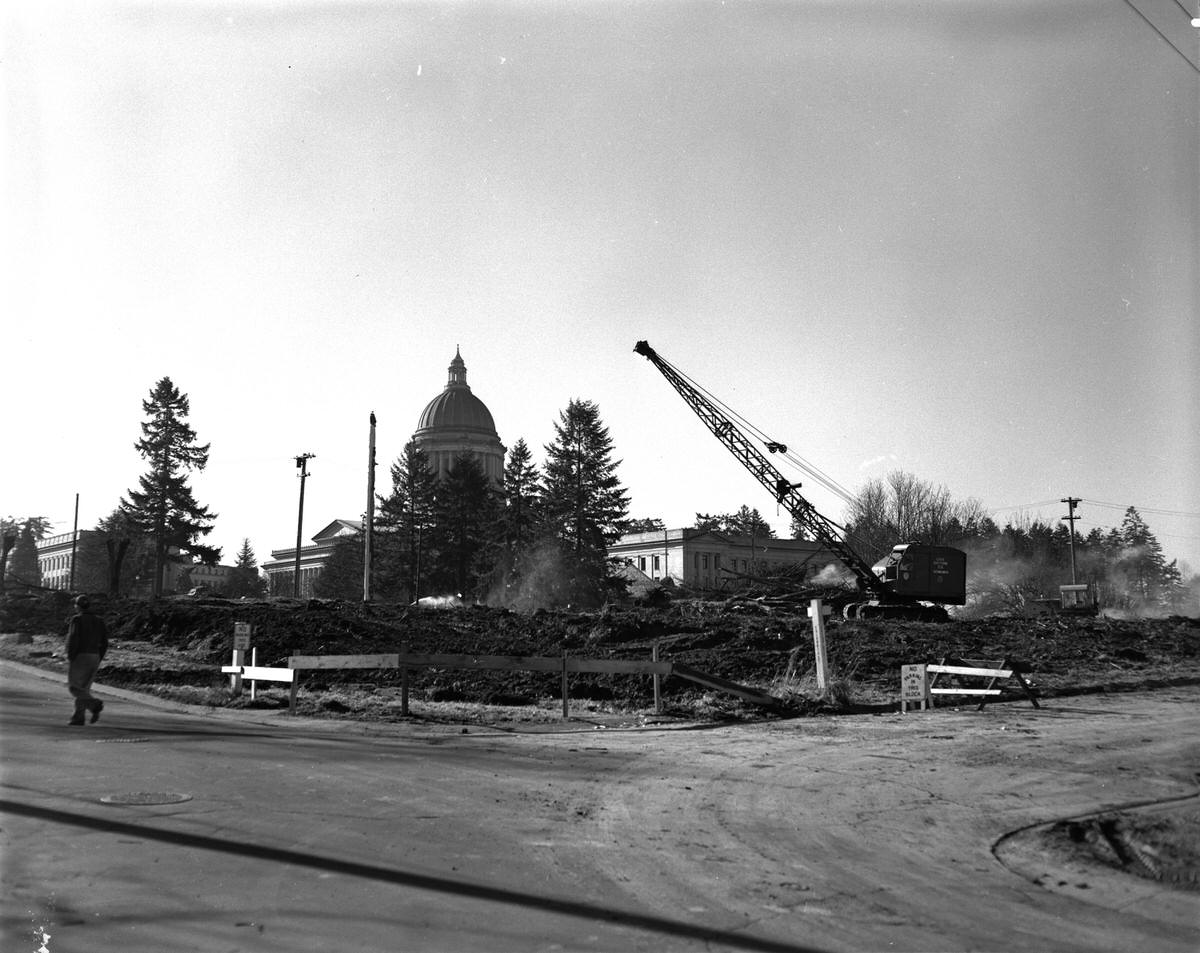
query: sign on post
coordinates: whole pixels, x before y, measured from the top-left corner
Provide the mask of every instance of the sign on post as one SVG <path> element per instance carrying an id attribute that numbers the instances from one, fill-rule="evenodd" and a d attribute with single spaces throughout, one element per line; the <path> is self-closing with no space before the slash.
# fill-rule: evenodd
<path id="1" fill-rule="evenodd" d="M 820 599 L 813 599 L 808 610 L 808 616 L 812 618 L 814 645 L 815 667 L 818 689 L 825 692 L 829 682 L 825 625 L 825 618 L 830 615 L 830 608 L 824 605 Z"/>
<path id="2" fill-rule="evenodd" d="M 250 647 L 252 628 L 251 624 L 247 623 L 237 622 L 234 626 L 232 661 L 231 666 L 236 667 L 244 666 L 245 653 Z M 242 688 L 242 676 L 239 671 L 235 674 L 231 674 L 231 694 L 240 695 Z"/>
<path id="3" fill-rule="evenodd" d="M 919 703 L 921 711 L 932 707 L 927 664 L 901 665 L 901 712 L 906 714 L 909 703 Z"/>

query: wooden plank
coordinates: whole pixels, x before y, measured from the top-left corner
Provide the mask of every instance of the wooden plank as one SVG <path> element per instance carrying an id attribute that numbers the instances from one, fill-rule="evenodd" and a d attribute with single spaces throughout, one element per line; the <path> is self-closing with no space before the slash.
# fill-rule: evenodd
<path id="1" fill-rule="evenodd" d="M 242 674 L 244 679 L 254 681 L 267 681 L 290 682 L 295 678 L 295 670 L 287 668 L 256 666 L 242 666 Z"/>
<path id="2" fill-rule="evenodd" d="M 1005 669 L 972 668 L 963 666 L 945 665 L 928 665 L 927 670 L 932 673 L 954 674 L 968 676 L 1003 678 L 1009 678 L 1013 674 L 1011 670 Z"/>
<path id="3" fill-rule="evenodd" d="M 402 659 L 404 665 L 410 667 L 428 667 L 458 669 L 475 669 L 561 672 L 563 667 L 563 658 L 543 657 L 496 656 L 420 653 L 406 653 Z"/>
<path id="4" fill-rule="evenodd" d="M 673 663 L 673 674 L 707 687 L 737 695 L 754 704 L 776 709 L 785 707 L 782 700 L 752 688 L 715 676 L 705 674 L 680 663 Z"/>
<path id="5" fill-rule="evenodd" d="M 980 695 L 998 695 L 1002 694 L 1001 689 L 977 688 L 930 688 L 932 694 Z"/>
<path id="6" fill-rule="evenodd" d="M 288 659 L 288 667 L 292 669 L 349 669 L 394 668 L 398 667 L 398 654 L 382 654 L 380 655 L 333 655 L 311 656 L 293 656 Z"/>
<path id="7" fill-rule="evenodd" d="M 294 679 L 294 669 L 262 666 L 223 666 L 221 670 L 223 674 L 239 674 L 246 680 L 290 682 Z"/>
<path id="8" fill-rule="evenodd" d="M 612 674 L 630 674 L 668 676 L 672 674 L 672 662 L 630 660 L 567 658 L 567 671 Z"/>

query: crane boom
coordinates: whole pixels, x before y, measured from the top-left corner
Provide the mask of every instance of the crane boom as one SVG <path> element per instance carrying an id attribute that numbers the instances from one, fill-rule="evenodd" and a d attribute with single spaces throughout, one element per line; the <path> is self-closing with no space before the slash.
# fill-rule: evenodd
<path id="1" fill-rule="evenodd" d="M 885 599 L 895 599 L 898 595 L 874 573 L 871 567 L 841 539 L 832 523 L 817 511 L 799 492 L 800 483 L 790 483 L 773 464 L 727 416 L 673 367 L 661 358 L 646 341 L 638 341 L 633 350 L 649 360 L 669 382 L 707 427 L 760 483 L 774 495 L 776 499 L 812 537 L 836 555 L 854 576 L 860 589 Z M 767 443 L 768 451 L 787 450 L 782 445 Z"/>

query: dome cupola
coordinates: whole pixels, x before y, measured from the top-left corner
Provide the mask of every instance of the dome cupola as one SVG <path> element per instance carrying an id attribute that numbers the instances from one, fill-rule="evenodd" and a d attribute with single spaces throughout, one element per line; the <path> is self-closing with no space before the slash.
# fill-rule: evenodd
<path id="1" fill-rule="evenodd" d="M 433 471 L 443 478 L 453 467 L 454 460 L 463 453 L 470 453 L 478 459 L 486 475 L 497 485 L 503 482 L 503 468 L 505 448 L 499 439 L 491 413 L 483 402 L 473 394 L 466 380 L 466 367 L 459 348 L 450 364 L 448 381 L 443 391 L 429 402 L 421 414 L 413 439 L 418 448 L 426 453 Z"/>

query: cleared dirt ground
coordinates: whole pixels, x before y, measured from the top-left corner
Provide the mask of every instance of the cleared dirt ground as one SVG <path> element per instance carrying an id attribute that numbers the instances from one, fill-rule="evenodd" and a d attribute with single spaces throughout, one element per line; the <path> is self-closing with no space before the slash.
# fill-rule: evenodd
<path id="1" fill-rule="evenodd" d="M 1129 620 L 1086 617 L 1000 618 L 943 624 L 832 621 L 828 632 L 835 692 L 816 692 L 811 629 L 805 605 L 749 600 L 677 603 L 663 608 L 622 608 L 593 613 L 543 612 L 527 615 L 479 607 L 445 610 L 308 602 L 235 602 L 176 599 L 154 603 L 122 602 L 101 607 L 114 640 L 100 677 L 103 683 L 215 708 L 279 709 L 287 699 L 277 690 L 231 699 L 218 666 L 228 663 L 235 621 L 254 624 L 259 664 L 282 665 L 290 654 L 356 654 L 399 650 L 500 655 L 561 655 L 647 659 L 657 643 L 662 657 L 772 693 L 788 705 L 784 714 L 769 713 L 673 678 L 664 686 L 664 710 L 655 714 L 649 677 L 573 675 L 571 727 L 591 730 L 732 723 L 788 726 L 792 719 L 821 715 L 821 731 L 852 730 L 837 714 L 897 718 L 899 665 L 948 659 L 1006 659 L 1021 666 L 1054 715 L 1035 711 L 1020 695 L 1011 695 L 976 719 L 973 707 L 908 715 L 929 725 L 926 748 L 878 755 L 880 762 L 894 760 L 914 777 L 952 765 L 961 745 L 983 731 L 1007 740 L 1026 735 L 1032 750 L 1048 721 L 1070 710 L 1073 697 L 1132 693 L 1148 699 L 1172 699 L 1200 684 L 1200 619 Z M 1175 739 L 1147 738 L 1146 753 L 1167 761 L 1111 768 L 1172 778 L 1171 796 L 1081 802 L 1079 815 L 1052 818 L 1003 840 L 996 854 L 1016 869 L 1036 868 L 1038 858 L 1087 870 L 1107 870 L 1177 891 L 1196 892 L 1200 859 L 1200 813 L 1194 800 L 1175 800 L 1200 780 L 1197 746 Z M 511 731 L 543 731 L 563 727 L 557 675 L 431 670 L 414 676 L 410 723 L 476 725 Z M 401 721 L 396 673 L 322 673 L 307 675 L 298 711 L 305 715 L 363 722 Z M 53 593 L 40 599 L 10 600 L 0 605 L 0 657 L 65 672 L 61 638 L 70 603 Z M 1035 753 L 1036 759 L 1081 758 L 1077 768 L 1090 775 L 1103 766 L 1106 721 L 1095 723 L 1095 740 Z M 1030 879 L 1045 888 L 1066 889 L 1089 878 L 1031 873 Z M 1003 758 L 991 765 L 977 751 L 970 767 L 1007 769 Z M 672 783 L 672 804 L 690 797 Z M 1154 803 L 1149 810 L 1130 806 L 1139 799 Z M 737 770 L 766 770 L 742 763 Z"/>

